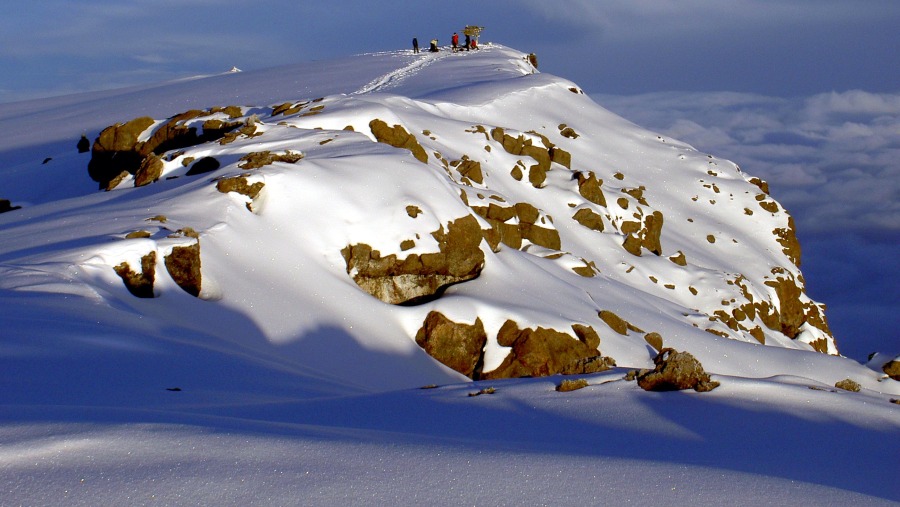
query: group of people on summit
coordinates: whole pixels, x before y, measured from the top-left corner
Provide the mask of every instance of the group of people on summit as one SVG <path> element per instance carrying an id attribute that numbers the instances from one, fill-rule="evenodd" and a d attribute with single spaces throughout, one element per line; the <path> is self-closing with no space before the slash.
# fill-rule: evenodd
<path id="1" fill-rule="evenodd" d="M 464 45 L 459 45 L 459 36 L 457 32 L 454 32 L 451 38 L 451 46 L 453 52 L 465 50 L 478 49 L 477 42 L 477 38 L 473 38 L 468 34 L 465 35 L 465 41 Z M 438 40 L 437 38 L 430 40 L 429 52 L 439 52 Z M 412 39 L 413 51 L 415 53 L 419 53 L 419 46 L 417 37 Z"/>

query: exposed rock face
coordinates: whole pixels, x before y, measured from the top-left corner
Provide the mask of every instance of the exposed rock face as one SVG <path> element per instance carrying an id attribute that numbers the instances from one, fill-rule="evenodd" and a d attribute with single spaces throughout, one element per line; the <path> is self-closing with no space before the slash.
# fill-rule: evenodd
<path id="1" fill-rule="evenodd" d="M 201 279 L 200 248 L 199 241 L 189 246 L 177 246 L 173 248 L 171 253 L 165 257 L 165 265 L 170 275 L 179 287 L 193 296 L 199 297 L 201 289 Z"/>
<path id="2" fill-rule="evenodd" d="M 416 337 L 416 343 L 424 349 L 427 353 L 446 366 L 472 379 L 478 379 L 481 372 L 481 363 L 483 356 L 483 350 L 487 341 L 487 337 L 480 319 L 476 319 L 475 323 L 471 325 L 453 322 L 437 311 L 430 311 Z"/>
<path id="3" fill-rule="evenodd" d="M 175 246 L 169 254 L 165 256 L 164 263 L 166 270 L 179 287 L 195 297 L 199 297 L 201 289 L 200 246 L 199 241 L 187 246 Z M 141 257 L 141 271 L 135 271 L 127 262 L 123 262 L 113 268 L 116 273 L 123 281 L 126 287 L 132 295 L 142 298 L 151 298 L 156 297 L 154 290 L 157 256 L 157 250 L 153 250 Z M 198 238 L 199 234 L 191 228 L 177 230 L 176 235 L 187 237 Z M 146 231 L 135 231 L 126 235 L 126 239 L 149 238 L 150 234 Z"/>
<path id="4" fill-rule="evenodd" d="M 699 362 L 689 352 L 679 352 L 669 348 L 663 348 L 654 359 L 655 369 L 641 373 L 637 378 L 637 382 L 642 389 L 649 391 L 667 391 L 691 389 L 700 392 L 709 391 L 719 386 L 718 382 L 712 381 Z"/>
<path id="5" fill-rule="evenodd" d="M 154 298 L 154 293 L 153 289 L 155 278 L 156 252 L 152 251 L 141 258 L 141 272 L 135 272 L 128 263 L 124 262 L 114 267 L 114 271 L 121 277 L 126 287 L 132 295 L 141 298 Z"/>
<path id="6" fill-rule="evenodd" d="M 418 160 L 423 163 L 427 163 L 428 157 L 425 151 L 416 138 L 400 125 L 388 126 L 387 123 L 379 119 L 374 119 L 369 124 L 371 131 L 376 140 L 394 147 L 399 148 L 408 149 L 414 156 Z"/>
<path id="7" fill-rule="evenodd" d="M 91 150 L 92 156 L 88 166 L 89 176 L 100 184 L 100 188 L 110 189 L 115 186 L 109 184 L 124 172 L 131 174 L 137 173 L 147 157 L 153 154 L 159 155 L 169 150 L 183 148 L 219 139 L 231 131 L 241 126 L 242 122 L 228 122 L 217 119 L 210 119 L 202 124 L 202 133 L 198 134 L 197 127 L 185 126 L 185 122 L 220 112 L 228 112 L 228 108 L 214 108 L 206 111 L 192 110 L 175 116 L 157 127 L 145 141 L 138 141 L 156 122 L 152 118 L 146 117 L 137 118 L 123 124 L 118 124 L 105 128 L 94 142 Z M 148 182 L 155 180 L 150 175 L 142 177 L 142 181 Z"/>
<path id="8" fill-rule="evenodd" d="M 506 152 L 515 155 L 523 155 L 533 158 L 537 164 L 529 166 L 529 182 L 536 188 L 540 188 L 544 185 L 546 174 L 551 168 L 551 162 L 555 161 L 568 167 L 571 163 L 571 156 L 562 150 L 555 150 L 553 146 L 540 147 L 533 144 L 531 140 L 522 135 L 515 137 L 505 133 L 504 129 L 497 127 L 491 130 L 491 138 L 501 144 Z"/>
<path id="9" fill-rule="evenodd" d="M 599 367 L 598 362 L 584 361 L 600 355 L 596 347 L 592 347 L 568 334 L 551 329 L 541 328 L 520 330 L 515 322 L 507 321 L 501 329 L 497 338 L 500 345 L 513 347 L 499 367 L 482 375 L 484 379 L 544 376 L 560 373 L 585 373 L 585 368 L 589 365 L 594 368 Z"/>
<path id="10" fill-rule="evenodd" d="M 137 187 L 143 186 L 154 182 L 158 180 L 162 174 L 164 163 L 156 154 L 150 154 L 143 159 L 135 175 L 134 182 L 134 186 Z"/>
<path id="11" fill-rule="evenodd" d="M 232 177 L 222 178 L 217 180 L 216 185 L 217 190 L 222 193 L 235 192 L 249 197 L 252 200 L 246 204 L 248 210 L 254 211 L 254 203 L 259 194 L 265 186 L 265 183 L 258 181 L 250 184 L 245 176 L 237 176 Z"/>
<path id="12" fill-rule="evenodd" d="M 662 254 L 662 248 L 660 239 L 664 218 L 661 212 L 657 211 L 653 211 L 653 213 L 643 217 L 643 223 L 637 222 L 625 222 L 621 231 L 627 234 L 622 246 L 630 253 L 636 256 L 641 256 L 642 249 L 646 249 L 658 256 Z"/>
<path id="13" fill-rule="evenodd" d="M 500 242 L 514 249 L 522 249 L 524 239 L 534 244 L 558 251 L 562 247 L 558 231 L 553 228 L 547 227 L 540 223 L 543 219 L 536 207 L 528 203 L 517 203 L 512 206 L 501 206 L 491 202 L 488 206 L 470 206 L 474 211 L 491 225 L 491 229 L 484 231 L 484 236 L 493 250 L 497 252 Z"/>
<path id="14" fill-rule="evenodd" d="M 900 358 L 889 361 L 882 366 L 882 371 L 895 381 L 900 381 Z"/>
<path id="15" fill-rule="evenodd" d="M 591 172 L 587 173 L 579 172 L 576 176 L 578 183 L 579 192 L 584 198 L 593 203 L 603 207 L 607 207 L 607 202 L 605 196 L 602 191 L 601 186 L 603 184 L 603 180 L 597 179 L 595 175 Z"/>
<path id="16" fill-rule="evenodd" d="M 361 288 L 378 299 L 391 304 L 413 303 L 435 295 L 450 285 L 476 278 L 484 266 L 484 255 L 479 246 L 483 238 L 481 228 L 476 218 L 470 215 L 448 223 L 446 233 L 443 227 L 431 234 L 438 241 L 439 251 L 434 253 L 412 254 L 403 259 L 398 259 L 395 253 L 382 258 L 380 252 L 365 244 L 349 245 L 341 250 L 347 265 L 347 271 Z"/>
<path id="17" fill-rule="evenodd" d="M 269 165 L 275 162 L 295 163 L 302 159 L 303 155 L 299 153 L 288 151 L 283 154 L 279 154 L 268 151 L 263 151 L 259 152 L 253 152 L 239 159 L 243 162 L 238 166 L 242 169 L 254 169 Z"/>

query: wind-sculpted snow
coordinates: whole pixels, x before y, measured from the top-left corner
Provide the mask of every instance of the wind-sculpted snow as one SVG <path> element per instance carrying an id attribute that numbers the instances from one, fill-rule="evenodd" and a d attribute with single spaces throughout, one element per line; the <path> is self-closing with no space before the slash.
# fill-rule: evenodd
<path id="1" fill-rule="evenodd" d="M 196 80 L 194 98 L 181 109 L 149 117 L 114 96 L 106 104 L 117 117 L 96 129 L 92 155 L 77 155 L 78 124 L 69 148 L 48 144 L 53 160 L 37 171 L 24 158 L 0 175 L 16 208 L 0 215 L 0 313 L 9 320 L 2 358 L 7 366 L 19 355 L 37 358 L 20 370 L 19 384 L 50 405 L 113 406 L 205 416 L 220 414 L 254 418 L 252 406 L 288 417 L 285 403 L 485 379 L 563 374 L 618 375 L 652 368 L 658 353 L 687 352 L 715 392 L 698 396 L 726 396 L 733 378 L 765 379 L 761 384 L 833 385 L 848 378 L 881 404 L 900 391 L 885 374 L 839 357 L 821 305 L 805 295 L 793 220 L 759 181 L 731 163 L 643 129 L 602 109 L 567 80 L 536 72 L 524 54 L 498 45 L 480 51 L 412 57 L 405 53 L 359 56 L 360 74 L 328 91 L 328 74 L 300 76 L 313 82 L 268 102 L 236 104 L 220 85 L 227 76 Z M 59 384 L 45 376 L 42 360 L 69 374 L 83 370 L 76 361 L 60 363 L 59 355 L 73 354 L 92 366 L 89 380 Z"/>

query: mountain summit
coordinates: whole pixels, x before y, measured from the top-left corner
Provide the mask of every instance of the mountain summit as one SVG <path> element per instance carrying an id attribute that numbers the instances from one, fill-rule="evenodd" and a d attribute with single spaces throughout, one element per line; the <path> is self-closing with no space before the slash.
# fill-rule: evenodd
<path id="1" fill-rule="evenodd" d="M 877 355 L 868 367 L 838 355 L 821 306 L 806 296 L 793 220 L 761 182 L 731 163 L 635 125 L 597 106 L 574 82 L 538 72 L 528 54 L 488 43 L 479 51 L 418 54 L 402 51 L 182 80 L 165 84 L 0 105 L 0 210 L 0 376 L 2 380 L 0 474 L 8 503 L 49 505 L 115 505 L 151 502 L 233 505 L 345 505 L 359 499 L 394 505 L 620 503 L 641 500 L 720 506 L 740 497 L 752 503 L 876 504 L 896 499 L 897 407 L 896 361 Z"/>
<path id="2" fill-rule="evenodd" d="M 38 221 L 57 231 L 50 242 L 42 235 L 18 238 L 4 255 L 4 285 L 13 290 L 58 290 L 93 301 L 98 316 L 128 310 L 168 326 L 195 346 L 218 347 L 223 343 L 270 350 L 286 345 L 297 352 L 279 357 L 289 367 L 314 368 L 329 376 L 358 378 L 361 362 L 372 377 L 366 385 L 420 383 L 442 371 L 422 350 L 457 372 L 473 379 L 585 372 L 585 365 L 602 357 L 606 364 L 647 368 L 663 346 L 692 352 L 720 373 L 746 374 L 746 365 L 726 359 L 727 348 L 754 345 L 838 353 L 820 305 L 805 296 L 792 218 L 768 193 L 766 183 L 743 173 L 736 165 L 634 125 L 599 107 L 572 82 L 538 72 L 526 55 L 499 45 L 478 51 L 421 56 L 402 53 L 374 55 L 367 64 L 391 68 L 351 91 L 345 87 L 317 96 L 290 96 L 271 104 L 226 104 L 223 94 L 202 94 L 204 104 L 168 117 L 140 116 L 119 121 L 98 132 L 89 155 L 64 168 L 94 179 L 102 191 L 35 206 L 4 216 L 13 231 Z M 408 356 L 401 368 L 383 368 L 368 352 L 381 349 Z M 230 75 L 189 82 L 194 90 L 222 90 Z M 330 78 L 283 68 L 298 81 Z M 221 315 L 238 317 L 253 329 L 239 329 Z"/>

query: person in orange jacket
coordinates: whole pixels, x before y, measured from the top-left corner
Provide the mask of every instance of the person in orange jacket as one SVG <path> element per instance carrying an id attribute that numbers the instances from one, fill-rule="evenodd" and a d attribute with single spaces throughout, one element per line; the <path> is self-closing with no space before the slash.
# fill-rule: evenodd
<path id="1" fill-rule="evenodd" d="M 459 38 L 458 33 L 454 32 L 451 39 L 453 51 L 457 51 L 459 42 Z"/>

